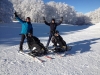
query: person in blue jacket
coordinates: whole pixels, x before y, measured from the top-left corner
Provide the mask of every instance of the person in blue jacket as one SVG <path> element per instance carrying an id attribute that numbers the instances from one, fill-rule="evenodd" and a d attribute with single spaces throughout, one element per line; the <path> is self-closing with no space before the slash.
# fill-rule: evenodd
<path id="1" fill-rule="evenodd" d="M 19 47 L 19 51 L 23 51 L 23 45 L 24 41 L 28 34 L 29 33 L 33 34 L 33 27 L 32 26 L 30 17 L 28 17 L 27 16 L 26 21 L 24 21 L 18 17 L 17 13 L 15 11 L 14 15 L 15 13 L 15 16 L 20 23 L 22 24 L 21 37 L 20 46 Z"/>

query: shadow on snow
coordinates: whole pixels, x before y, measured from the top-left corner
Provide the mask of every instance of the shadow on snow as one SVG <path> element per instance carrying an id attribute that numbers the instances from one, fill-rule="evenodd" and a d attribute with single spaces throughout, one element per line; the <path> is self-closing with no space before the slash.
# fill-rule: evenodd
<path id="1" fill-rule="evenodd" d="M 98 43 L 95 41 L 100 40 L 100 38 L 96 38 L 94 39 L 86 40 L 75 42 L 68 44 L 72 46 L 72 50 L 68 52 L 71 54 L 83 53 L 84 52 L 93 51 L 91 49 L 91 45 L 94 44 Z"/>

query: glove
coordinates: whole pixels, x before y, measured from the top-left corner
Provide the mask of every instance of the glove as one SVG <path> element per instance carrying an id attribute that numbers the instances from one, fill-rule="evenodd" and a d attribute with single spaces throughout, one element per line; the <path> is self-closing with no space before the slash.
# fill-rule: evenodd
<path id="1" fill-rule="evenodd" d="M 45 21 L 45 17 L 43 17 L 44 22 Z"/>
<path id="2" fill-rule="evenodd" d="M 15 17 L 18 17 L 17 12 L 14 13 Z"/>

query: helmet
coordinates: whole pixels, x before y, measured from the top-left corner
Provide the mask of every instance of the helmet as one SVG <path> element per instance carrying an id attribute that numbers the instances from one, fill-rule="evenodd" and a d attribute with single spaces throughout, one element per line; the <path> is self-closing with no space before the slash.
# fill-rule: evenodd
<path id="1" fill-rule="evenodd" d="M 59 33 L 58 29 L 57 31 L 56 29 L 55 33 Z"/>

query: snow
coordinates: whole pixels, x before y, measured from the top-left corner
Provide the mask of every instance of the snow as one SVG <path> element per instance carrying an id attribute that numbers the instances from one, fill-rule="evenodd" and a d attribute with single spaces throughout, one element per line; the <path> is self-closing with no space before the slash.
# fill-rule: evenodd
<path id="1" fill-rule="evenodd" d="M 0 75 L 99 75 L 100 73 L 100 50 L 99 52 L 100 46 L 100 23 L 93 25 L 87 26 L 89 25 L 80 26 L 63 24 L 57 28 L 60 32 L 60 33 L 63 38 L 68 44 L 68 45 L 72 46 L 72 50 L 67 53 L 72 54 L 72 56 L 65 55 L 67 56 L 63 57 L 60 57 L 57 55 L 50 54 L 49 56 L 53 57 L 55 59 L 50 60 L 44 57 L 40 57 L 40 59 L 42 59 L 46 61 L 46 62 L 41 63 L 37 62 L 31 57 L 27 55 L 18 53 L 18 51 L 20 39 L 21 24 L 17 22 L 13 22 L 15 23 L 0 23 Z M 41 41 L 45 46 L 48 38 L 49 28 L 49 27 L 43 24 L 39 24 L 33 23 L 34 31 L 34 35 L 36 35 Z M 25 40 L 24 46 L 24 50 L 27 51 L 27 44 Z M 50 46 L 52 46 L 52 43 L 50 43 Z"/>

